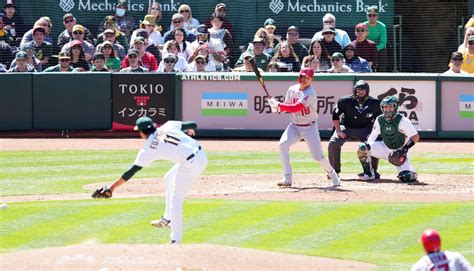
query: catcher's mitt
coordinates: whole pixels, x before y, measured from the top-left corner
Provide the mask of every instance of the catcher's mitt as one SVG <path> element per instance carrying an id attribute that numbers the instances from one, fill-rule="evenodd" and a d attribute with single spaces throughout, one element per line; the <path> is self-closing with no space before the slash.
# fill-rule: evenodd
<path id="1" fill-rule="evenodd" d="M 93 192 L 92 197 L 93 198 L 108 198 L 112 197 L 112 192 L 109 187 L 105 186 L 100 188 Z"/>
<path id="2" fill-rule="evenodd" d="M 407 152 L 408 150 L 404 148 L 400 148 L 394 151 L 393 152 L 393 153 L 389 155 L 388 161 L 392 164 L 396 166 L 400 166 L 404 164 L 407 158 Z"/>

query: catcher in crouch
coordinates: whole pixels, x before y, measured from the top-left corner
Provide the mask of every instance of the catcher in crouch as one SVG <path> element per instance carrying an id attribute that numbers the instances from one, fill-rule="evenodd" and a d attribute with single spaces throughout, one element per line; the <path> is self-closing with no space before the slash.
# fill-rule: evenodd
<path id="1" fill-rule="evenodd" d="M 358 149 L 357 154 L 363 166 L 364 173 L 372 177 L 374 173 L 370 160 L 370 156 L 387 160 L 392 164 L 396 166 L 399 173 L 397 177 L 403 182 L 410 183 L 417 181 L 417 175 L 409 160 L 408 150 L 416 144 L 420 139 L 419 134 L 409 119 L 398 113 L 398 99 L 393 96 L 387 96 L 382 100 L 380 105 L 383 114 L 378 116 L 374 124 L 373 129 L 366 142 L 360 144 Z M 375 141 L 378 135 L 381 135 L 383 141 Z"/>

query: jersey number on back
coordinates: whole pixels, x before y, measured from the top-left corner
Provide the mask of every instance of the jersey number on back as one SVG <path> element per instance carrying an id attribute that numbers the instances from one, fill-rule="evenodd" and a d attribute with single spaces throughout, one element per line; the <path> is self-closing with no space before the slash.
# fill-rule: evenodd
<path id="1" fill-rule="evenodd" d="M 163 140 L 166 144 L 167 143 L 175 145 L 178 145 L 180 141 L 180 139 L 172 136 L 168 134 L 167 133 Z"/>

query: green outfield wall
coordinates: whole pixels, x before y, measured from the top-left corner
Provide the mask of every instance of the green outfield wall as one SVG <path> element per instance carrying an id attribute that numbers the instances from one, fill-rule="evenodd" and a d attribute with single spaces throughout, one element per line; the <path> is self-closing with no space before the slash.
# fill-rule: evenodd
<path id="1" fill-rule="evenodd" d="M 161 124 L 171 119 L 192 119 L 198 122 L 201 136 L 216 137 L 279 137 L 289 122 L 287 114 L 271 114 L 266 95 L 253 74 L 225 73 L 142 74 L 138 75 L 114 73 L 40 73 L 36 74 L 0 74 L 0 133 L 18 131 L 69 130 L 130 130 L 135 119 L 144 115 L 150 116 L 156 123 Z M 362 78 L 370 84 L 370 95 L 379 99 L 394 94 L 400 101 L 400 112 L 409 118 L 424 138 L 453 138 L 474 139 L 474 76 L 448 76 L 436 74 L 350 74 L 343 75 L 316 74 L 313 84 L 318 96 L 317 108 L 319 117 L 318 123 L 322 138 L 330 137 L 332 127 L 331 113 L 340 96 L 352 94 L 353 83 Z M 271 96 L 283 101 L 287 88 L 296 83 L 297 74 L 265 73 L 264 79 Z"/>

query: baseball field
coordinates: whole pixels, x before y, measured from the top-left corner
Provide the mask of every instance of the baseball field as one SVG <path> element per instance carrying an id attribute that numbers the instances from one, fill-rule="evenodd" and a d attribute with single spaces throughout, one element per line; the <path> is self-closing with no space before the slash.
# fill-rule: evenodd
<path id="1" fill-rule="evenodd" d="M 143 169 L 131 180 L 115 192 L 112 199 L 92 199 L 90 195 L 96 188 L 112 182 L 131 166 L 143 142 L 138 139 L 0 139 L 0 270 L 277 270 L 407 270 L 424 254 L 418 239 L 425 228 L 435 228 L 441 233 L 442 249 L 461 252 L 470 262 L 474 264 L 474 142 L 420 142 L 411 149 L 411 160 L 419 175 L 419 185 L 401 184 L 396 177 L 396 169 L 385 161 L 380 161 L 379 170 L 383 179 L 372 181 L 355 181 L 360 168 L 355 151 L 356 142 L 343 145 L 341 187 L 332 189 L 321 167 L 312 161 L 304 141 L 297 144 L 290 150 L 295 175 L 293 188 L 278 189 L 276 185 L 281 173 L 277 140 L 258 141 L 200 140 L 209 157 L 209 167 L 187 195 L 184 206 L 184 240 L 182 245 L 167 245 L 170 229 L 150 227 L 149 221 L 160 218 L 165 207 L 163 176 L 172 165 L 168 162 L 155 162 L 151 167 Z M 327 142 L 323 142 L 323 148 L 327 151 Z"/>

